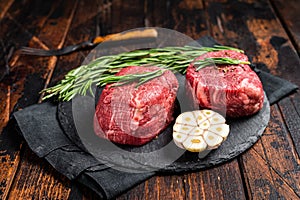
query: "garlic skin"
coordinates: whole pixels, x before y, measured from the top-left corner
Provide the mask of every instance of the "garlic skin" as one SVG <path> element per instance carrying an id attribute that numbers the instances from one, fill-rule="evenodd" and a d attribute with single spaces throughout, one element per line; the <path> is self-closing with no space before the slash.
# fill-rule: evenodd
<path id="1" fill-rule="evenodd" d="M 226 119 L 220 114 L 214 111 L 205 109 L 203 110 L 197 110 L 183 113 L 178 116 L 175 123 L 173 127 L 173 139 L 175 144 L 179 147 L 187 150 L 191 152 L 206 152 L 200 156 L 205 157 L 209 152 L 210 150 L 218 148 L 221 144 L 228 137 L 230 130 L 229 125 L 226 124 Z"/>

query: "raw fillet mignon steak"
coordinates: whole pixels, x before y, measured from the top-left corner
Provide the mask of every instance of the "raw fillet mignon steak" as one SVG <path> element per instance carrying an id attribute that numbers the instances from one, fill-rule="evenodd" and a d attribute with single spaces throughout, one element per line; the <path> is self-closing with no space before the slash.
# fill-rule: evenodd
<path id="1" fill-rule="evenodd" d="M 239 117 L 252 115 L 257 112 L 263 107 L 264 95 L 262 84 L 256 73 L 247 64 L 231 65 L 223 65 L 209 66 L 202 68 L 197 71 L 193 63 L 187 68 L 186 79 L 187 79 L 194 98 L 199 106 L 203 108 L 207 108 L 219 111 L 229 117 Z M 231 50 L 221 50 L 223 51 L 209 52 L 204 54 L 197 58 L 196 60 L 215 57 L 225 57 L 244 61 L 248 61 L 248 57 L 244 54 Z"/>
<path id="2" fill-rule="evenodd" d="M 171 71 L 167 70 L 162 75 L 136 87 L 136 82 L 119 86 L 107 85 L 102 92 L 96 107 L 94 122 L 94 129 L 96 134 L 100 137 L 105 138 L 115 143 L 133 145 L 141 145 L 147 143 L 159 134 L 173 119 L 174 104 L 178 87 L 178 82 L 175 76 Z M 118 76 L 128 74 L 135 74 L 157 70 L 160 68 L 154 66 L 150 67 L 144 67 L 133 66 L 124 68 L 116 74 Z"/>

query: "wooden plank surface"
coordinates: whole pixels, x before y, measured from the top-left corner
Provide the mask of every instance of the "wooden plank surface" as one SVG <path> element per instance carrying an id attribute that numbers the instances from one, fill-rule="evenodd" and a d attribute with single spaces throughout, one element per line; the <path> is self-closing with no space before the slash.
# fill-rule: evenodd
<path id="1" fill-rule="evenodd" d="M 184 199 L 186 195 L 184 189 L 184 178 L 180 176 L 156 176 L 148 180 L 141 184 L 137 187 L 118 198 L 119 199 L 143 199 L 147 198 L 152 199 L 174 199 L 175 197 L 178 199 Z M 172 12 L 176 9 L 172 7 L 175 6 L 177 2 L 151 1 L 145 1 L 146 4 L 144 5 L 143 14 L 145 17 L 145 21 L 140 26 L 147 26 L 154 27 L 160 25 L 164 25 L 161 27 L 171 28 L 174 20 L 172 16 Z M 159 14 L 162 10 L 157 8 L 162 8 L 165 12 Z M 141 196 L 139 191 L 143 191 L 144 195 Z"/>
<path id="2" fill-rule="evenodd" d="M 12 4 L 13 4 L 14 0 L 4 0 L 0 2 L 0 20 L 4 17 L 6 13 Z"/>
<path id="3" fill-rule="evenodd" d="M 137 199 L 139 191 L 143 189 L 149 199 L 245 199 L 244 189 L 237 160 L 235 160 L 230 163 L 219 166 L 215 169 L 210 169 L 188 174 L 183 177 L 179 176 L 159 176 L 154 177 L 130 191 L 120 197 L 120 199 Z M 196 39 L 208 34 L 207 22 L 205 18 L 206 14 L 203 5 L 201 1 L 196 1 L 187 0 L 183 1 L 173 1 L 169 6 L 163 1 L 148 1 L 148 3 L 145 16 L 149 16 L 146 21 L 148 26 L 158 26 L 162 23 L 166 27 L 178 31 L 187 35 L 194 39 Z M 163 15 L 158 15 L 159 10 L 153 9 L 153 7 L 160 7 L 166 9 Z M 226 185 L 227 188 L 222 188 Z M 225 184 L 227 183 L 234 183 L 232 184 Z"/>
<path id="4" fill-rule="evenodd" d="M 27 80 L 34 79 L 31 81 L 36 81 L 40 82 L 40 77 L 33 74 L 39 74 L 41 69 L 39 68 L 34 68 L 29 64 L 24 65 L 24 62 L 19 60 L 19 56 L 15 53 L 10 63 L 11 67 L 9 68 L 10 72 L 9 76 L 5 78 L 1 84 L 1 103 L 2 107 L 1 118 L 2 119 L 0 141 L 1 152 L 0 175 L 1 179 L 0 198 L 5 199 L 8 195 L 20 162 L 20 150 L 21 144 L 16 133 L 11 125 L 7 124 L 10 114 L 14 109 L 18 109 L 37 102 L 38 93 L 37 93 L 42 86 L 37 84 L 35 88 L 31 88 L 25 83 Z M 16 21 L 16 19 L 20 19 L 25 20 L 32 15 L 27 15 L 20 11 L 20 7 L 26 12 L 26 7 L 24 7 L 25 2 L 16 2 L 9 6 L 6 4 L 7 8 L 0 22 L 1 30 L 0 37 L 3 42 L 2 44 L 6 47 L 13 46 L 17 47 L 21 45 L 25 45 L 30 40 L 31 36 L 29 29 L 30 25 L 25 23 L 20 27 L 21 22 Z M 45 63 L 45 59 L 37 59 L 35 63 Z M 33 23 L 39 20 L 37 19 L 32 21 Z M 36 13 L 32 12 L 33 16 Z M 4 103 L 2 105 L 2 99 Z M 26 84 L 27 88 L 25 90 Z M 29 9 L 28 5 L 27 9 Z"/>
<path id="5" fill-rule="evenodd" d="M 132 0 L 128 1 L 120 0 L 76 1 L 37 1 L 31 0 L 21 1 L 5 0 L 0 2 L 0 39 L 4 47 L 27 45 L 44 49 L 61 47 L 87 40 L 99 34 L 103 35 L 145 26 L 157 26 L 177 30 L 195 39 L 208 34 L 224 44 L 239 47 L 245 50 L 259 68 L 300 85 L 299 36 L 299 15 L 295 15 L 300 4 L 296 0 L 288 1 L 277 0 L 263 1 L 243 0 L 239 1 L 229 0 L 182 0 L 168 1 Z M 239 158 L 220 166 L 198 172 L 169 176 L 155 176 L 122 195 L 116 199 L 300 199 L 300 171 L 299 167 L 300 139 L 299 135 L 300 109 L 300 94 L 296 93 L 271 107 L 271 119 L 268 127 L 261 140 Z M 0 199 L 97 199 L 96 195 L 87 188 L 72 183 L 53 169 L 48 163 L 34 155 L 27 145 L 22 143 L 8 122 L 12 111 L 17 110 L 38 102 L 40 98 L 39 91 L 46 86 L 55 84 L 69 70 L 79 66 L 89 51 L 84 51 L 65 56 L 44 58 L 40 57 L 20 56 L 15 53 L 10 61 L 10 74 L 0 82 L 0 161 Z M 8 52 L 0 52 L 0 58 Z"/>
<path id="6" fill-rule="evenodd" d="M 300 64 L 297 64 L 299 58 L 294 52 L 292 44 L 288 40 L 288 36 L 272 11 L 269 4 L 266 2 L 240 1 L 233 4 L 228 1 L 219 2 L 207 1 L 208 12 L 212 23 L 211 25 L 212 35 L 221 41 L 226 42 L 230 45 L 239 47 L 246 50 L 246 53 L 252 57 L 253 62 L 258 63 L 258 67 L 276 75 L 283 77 L 298 84 L 296 80 L 299 75 L 299 70 L 294 69 Z M 288 131 L 285 126 L 284 121 L 281 117 L 280 112 L 277 106 L 272 106 L 272 116 L 269 127 L 266 132 L 262 137 L 261 141 L 243 155 L 240 160 L 243 172 L 243 178 L 245 178 L 249 199 L 276 199 L 281 198 L 290 199 L 299 198 L 299 172 L 297 156 L 288 147 L 293 146 Z M 290 60 L 283 58 L 283 55 L 291 55 Z M 281 51 L 290 51 L 284 53 Z"/>
<path id="7" fill-rule="evenodd" d="M 106 20 L 107 10 L 110 10 L 110 3 L 99 0 L 95 2 L 94 0 L 90 0 L 86 1 L 79 1 L 77 9 L 73 19 L 65 41 L 64 46 L 72 45 L 84 41 L 86 41 L 102 33 L 103 20 Z M 54 71 L 50 81 L 50 86 L 55 84 L 62 79 L 65 74 L 69 71 L 81 65 L 84 60 L 89 52 L 89 50 L 72 53 L 72 54 L 60 57 L 59 57 Z M 97 199 L 97 196 L 90 190 L 83 186 L 79 185 L 75 183 L 71 183 L 70 193 L 68 199 Z M 98 34 L 97 32 L 98 27 L 100 32 Z M 86 10 L 90 10 L 87 14 Z"/>
<path id="8" fill-rule="evenodd" d="M 17 199 L 35 197 L 49 197 L 66 198 L 69 192 L 68 185 L 66 178 L 58 174 L 47 164 L 40 166 L 43 161 L 36 156 L 25 146 L 22 153 L 20 154 L 20 149 L 14 149 L 14 156 L 11 160 L 7 159 L 7 162 L 1 162 L 6 165 L 11 163 L 10 172 L 1 171 L 1 173 L 7 173 L 5 190 L 3 194 L 3 198 Z M 38 58 L 32 59 L 31 57 L 23 56 L 20 57 L 16 54 L 11 65 L 11 80 L 6 81 L 14 83 L 9 96 L 10 112 L 14 108 L 19 109 L 38 102 L 39 96 L 39 91 L 44 87 L 45 81 L 49 73 L 55 67 L 56 58 Z M 8 12 L 8 16 L 1 21 L 8 20 L 13 26 L 8 27 L 7 33 L 12 33 L 8 41 L 14 41 L 17 46 L 29 44 L 33 46 L 40 46 L 44 47 L 42 43 L 37 39 L 36 35 L 42 35 L 51 29 L 55 29 L 52 24 L 48 24 L 48 20 L 61 5 L 59 3 L 51 5 L 50 8 L 46 7 L 46 10 L 38 9 L 41 5 L 35 2 L 19 2 L 12 5 Z M 72 20 L 72 7 L 74 11 L 74 3 L 73 6 L 65 6 L 70 8 L 70 12 L 64 12 Z M 6 137 L 0 141 L 6 144 L 11 143 L 12 137 Z M 56 48 L 63 44 L 59 40 L 55 45 Z M 59 25 L 68 28 L 67 21 Z M 16 26 L 16 33 L 12 34 L 14 26 Z M 12 154 L 13 150 L 9 149 L 6 153 Z M 64 39 L 56 32 L 57 38 Z M 57 182 L 59 176 L 63 181 Z M 62 35 L 67 31 L 61 31 Z M 26 23 L 27 20 L 33 23 Z M 22 12 L 20 12 L 20 8 L 23 8 Z M 1 33 L 6 34 L 3 30 Z M 13 132 L 9 134 L 17 134 Z M 19 154 L 22 155 L 21 160 Z M 5 177 L 3 174 L 1 177 Z M 61 191 L 59 194 L 57 191 Z"/>
<path id="9" fill-rule="evenodd" d="M 200 172 L 192 173 L 185 175 L 186 179 L 185 184 L 186 198 L 189 199 L 246 199 L 245 189 L 243 185 L 242 178 L 240 172 L 239 165 L 236 159 L 228 163 L 206 170 Z"/>
<path id="10" fill-rule="evenodd" d="M 287 1 L 281 0 L 271 0 L 274 10 L 278 13 L 278 17 L 282 22 L 286 29 L 286 31 L 290 36 L 290 38 L 294 44 L 296 49 L 299 55 L 300 51 L 300 16 L 298 12 L 299 12 L 300 8 L 300 2 L 297 0 L 291 0 Z"/>
<path id="11" fill-rule="evenodd" d="M 90 1 L 80 1 L 72 22 L 70 29 L 68 32 L 64 45 L 65 46 L 76 44 L 81 42 L 86 41 L 96 36 L 97 28 L 101 26 L 102 21 L 101 15 L 106 11 L 99 7 L 103 7 L 104 5 L 103 1 L 96 1 L 98 2 L 95 6 L 95 1 Z M 71 70 L 81 65 L 89 51 L 90 50 L 82 51 L 75 52 L 69 55 L 63 56 L 58 59 L 57 65 L 51 78 L 50 85 L 53 85 L 63 78 L 66 73 Z M 89 10 L 88 14 L 85 10 Z M 101 11 L 98 10 L 101 9 Z"/>
<path id="12" fill-rule="evenodd" d="M 120 32 L 135 28 L 143 27 L 144 25 L 144 0 L 112 0 L 111 15 L 111 21 L 108 23 L 111 23 L 111 33 Z"/>

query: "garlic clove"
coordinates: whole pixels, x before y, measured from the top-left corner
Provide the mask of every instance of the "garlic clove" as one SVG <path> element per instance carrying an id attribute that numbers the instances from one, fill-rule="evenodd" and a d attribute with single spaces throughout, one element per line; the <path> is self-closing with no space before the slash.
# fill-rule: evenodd
<path id="1" fill-rule="evenodd" d="M 183 143 L 184 148 L 188 150 L 188 151 L 195 152 L 200 152 L 204 151 L 207 147 L 207 145 L 202 136 L 191 136 L 187 138 Z"/>
<path id="2" fill-rule="evenodd" d="M 175 125 L 174 123 L 173 129 L 174 131 L 182 133 L 187 134 L 193 130 L 194 128 L 194 126 L 191 126 L 177 123 Z"/>
<path id="3" fill-rule="evenodd" d="M 217 134 L 218 135 L 226 139 L 229 134 L 229 125 L 225 124 L 218 124 L 214 125 L 211 125 L 209 129 L 207 130 Z"/>
<path id="4" fill-rule="evenodd" d="M 186 112 L 181 114 L 177 117 L 176 122 L 173 127 L 173 135 L 174 143 L 179 147 L 187 150 L 193 152 L 197 152 L 201 153 L 201 156 L 206 156 L 210 150 L 217 148 L 227 137 L 230 131 L 225 119 L 222 115 L 211 110 L 195 110 L 197 111 Z"/>
<path id="5" fill-rule="evenodd" d="M 209 131 L 205 131 L 205 133 L 203 135 L 205 141 L 210 148 L 213 149 L 217 148 L 223 141 L 223 138 L 220 136 L 214 133 Z"/>
<path id="6" fill-rule="evenodd" d="M 177 117 L 176 122 L 176 123 L 188 125 L 193 126 L 197 126 L 197 123 L 193 114 L 191 113 L 193 112 L 186 112 L 181 114 Z"/>
<path id="7" fill-rule="evenodd" d="M 204 130 L 208 129 L 210 126 L 210 121 L 208 120 L 206 120 L 202 122 L 199 126 L 199 128 L 200 128 Z"/>
<path id="8" fill-rule="evenodd" d="M 194 136 L 198 136 L 203 135 L 204 131 L 204 130 L 198 127 L 194 127 L 189 134 L 189 135 Z"/>
<path id="9" fill-rule="evenodd" d="M 199 110 L 195 111 L 193 111 L 193 113 L 196 119 L 198 126 L 202 124 L 204 120 L 205 122 L 207 119 L 207 117 Z"/>
<path id="10" fill-rule="evenodd" d="M 214 115 L 209 118 L 211 124 L 224 124 L 226 120 L 225 119 L 221 114 L 217 113 L 214 114 Z"/>
<path id="11" fill-rule="evenodd" d="M 211 110 L 203 109 L 205 110 L 201 110 L 201 112 L 207 117 L 205 118 L 209 118 L 213 116 L 216 112 L 215 112 Z"/>
<path id="12" fill-rule="evenodd" d="M 173 132 L 173 139 L 175 144 L 179 147 L 183 149 L 185 149 L 182 143 L 187 139 L 188 135 L 181 133 L 177 132 Z"/>

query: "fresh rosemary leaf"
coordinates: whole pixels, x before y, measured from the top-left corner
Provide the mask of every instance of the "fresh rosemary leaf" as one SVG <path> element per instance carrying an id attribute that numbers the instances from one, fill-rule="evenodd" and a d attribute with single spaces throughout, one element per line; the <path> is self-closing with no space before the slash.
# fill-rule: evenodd
<path id="1" fill-rule="evenodd" d="M 165 69 L 184 74 L 186 73 L 186 69 L 194 60 L 194 59 L 207 52 L 224 50 L 232 50 L 240 52 L 244 51 L 235 48 L 224 46 L 205 47 L 185 46 L 183 47 L 173 47 L 157 48 L 121 53 L 122 54 L 104 56 L 97 58 L 86 65 L 84 65 L 72 70 L 66 74 L 64 79 L 54 86 L 40 91 L 45 93 L 43 100 L 57 95 L 59 100 L 68 101 L 78 94 L 85 95 L 89 91 L 93 94 L 91 89 L 92 85 L 103 86 L 107 84 L 114 83 L 115 86 L 119 84 L 125 84 L 133 81 L 137 81 L 139 86 L 140 85 L 148 81 L 161 75 Z M 115 76 L 115 74 L 123 68 L 130 66 L 143 66 L 146 65 L 151 65 L 160 67 L 163 69 L 149 73 L 134 75 Z M 194 62 L 198 70 L 203 67 L 215 64 L 248 64 L 250 63 L 238 60 L 219 58 L 212 58 L 214 59 L 204 60 Z"/>
<path id="2" fill-rule="evenodd" d="M 119 86 L 130 83 L 134 82 L 138 82 L 137 83 L 136 87 L 140 86 L 140 85 L 149 81 L 153 79 L 162 75 L 165 71 L 164 69 L 160 69 L 154 71 L 142 73 L 133 74 L 129 74 L 120 76 L 114 76 L 116 75 L 106 77 L 98 84 L 102 86 L 106 84 L 117 83 L 112 85 L 114 87 Z"/>
<path id="3" fill-rule="evenodd" d="M 217 57 L 213 58 L 206 58 L 202 60 L 198 60 L 193 63 L 195 66 L 197 71 L 204 67 L 208 66 L 219 65 L 232 65 L 245 64 L 249 64 L 251 63 L 247 61 L 243 61 L 229 58 L 220 57 Z"/>
<path id="4" fill-rule="evenodd" d="M 244 53 L 244 51 L 240 49 L 235 48 L 227 46 L 215 45 L 214 46 L 214 47 L 220 50 L 229 50 L 238 51 L 236 52 Z"/>

